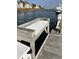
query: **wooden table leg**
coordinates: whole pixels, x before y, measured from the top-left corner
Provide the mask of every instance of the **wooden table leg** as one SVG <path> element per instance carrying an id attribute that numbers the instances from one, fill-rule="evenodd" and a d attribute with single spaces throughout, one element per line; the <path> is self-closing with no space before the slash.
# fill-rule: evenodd
<path id="1" fill-rule="evenodd" d="M 32 59 L 35 59 L 35 44 L 36 43 L 32 42 L 30 44 L 32 51 L 32 55 L 31 53 Z"/>

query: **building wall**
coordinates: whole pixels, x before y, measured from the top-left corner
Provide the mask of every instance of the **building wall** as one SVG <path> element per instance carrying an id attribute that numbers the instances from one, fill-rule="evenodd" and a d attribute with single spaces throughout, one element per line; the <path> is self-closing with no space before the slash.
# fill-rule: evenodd
<path id="1" fill-rule="evenodd" d="M 23 8 L 23 3 L 20 3 L 20 8 Z"/>
<path id="2" fill-rule="evenodd" d="M 17 4 L 17 8 L 34 8 L 38 9 L 41 8 L 37 5 L 34 5 L 27 3 L 24 4 L 21 2 Z"/>
<path id="3" fill-rule="evenodd" d="M 20 8 L 20 4 L 17 4 L 17 8 Z"/>
<path id="4" fill-rule="evenodd" d="M 28 4 L 27 5 L 26 3 L 24 8 L 32 8 L 32 5 Z"/>
<path id="5" fill-rule="evenodd" d="M 36 8 L 40 8 L 40 7 L 36 5 L 35 9 Z"/>

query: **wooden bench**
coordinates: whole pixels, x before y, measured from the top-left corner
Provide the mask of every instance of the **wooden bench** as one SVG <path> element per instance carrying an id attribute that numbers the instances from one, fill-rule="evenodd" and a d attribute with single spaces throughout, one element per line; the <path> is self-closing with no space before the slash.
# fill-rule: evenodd
<path id="1" fill-rule="evenodd" d="M 38 56 L 46 41 L 49 35 L 49 25 L 50 19 L 48 18 L 38 18 L 32 21 L 18 26 L 17 29 L 17 40 L 21 41 L 22 40 L 26 41 L 30 43 L 30 46 L 32 50 L 32 59 L 37 59 Z M 44 42 L 38 52 L 36 56 L 35 55 L 35 42 L 41 34 L 44 30 L 47 34 L 48 32 L 48 34 Z"/>

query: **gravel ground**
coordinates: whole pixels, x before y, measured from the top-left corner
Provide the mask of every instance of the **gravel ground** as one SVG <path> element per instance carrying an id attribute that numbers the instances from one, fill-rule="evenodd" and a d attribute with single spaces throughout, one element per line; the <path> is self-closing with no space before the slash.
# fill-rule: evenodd
<path id="1" fill-rule="evenodd" d="M 46 43 L 40 54 L 37 59 L 62 59 L 62 35 L 61 34 L 57 34 L 54 30 L 52 30 Z"/>

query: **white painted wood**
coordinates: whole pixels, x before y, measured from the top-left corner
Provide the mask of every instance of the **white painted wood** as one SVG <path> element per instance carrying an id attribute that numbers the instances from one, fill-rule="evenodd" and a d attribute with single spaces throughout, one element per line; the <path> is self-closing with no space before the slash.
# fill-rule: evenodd
<path id="1" fill-rule="evenodd" d="M 37 59 L 37 58 L 39 55 L 46 42 L 49 36 L 49 35 L 48 33 L 47 37 L 46 37 L 44 42 L 38 52 L 35 58 L 36 59 Z"/>
<path id="2" fill-rule="evenodd" d="M 49 19 L 48 18 L 39 18 L 30 22 L 19 26 L 18 27 L 21 27 L 17 29 L 23 30 L 23 32 L 21 32 L 21 34 L 19 35 L 19 34 L 17 35 L 18 36 L 18 41 L 20 39 L 29 42 L 32 50 L 32 59 L 35 59 L 35 42 L 39 36 L 41 35 L 41 33 L 45 30 L 47 31 L 48 34 L 46 39 L 45 39 L 45 42 L 42 44 L 42 46 L 37 54 L 37 56 L 39 55 L 40 52 L 41 51 L 43 46 L 44 46 L 45 43 L 47 38 L 48 38 L 48 35 L 49 35 Z M 29 32 L 28 30 L 25 29 L 30 29 L 30 30 L 34 30 L 34 33 L 33 34 L 34 36 L 32 37 L 32 32 Z M 24 32 L 29 33 L 25 35 Z M 20 31 L 17 31 L 17 32 L 20 32 Z M 46 28 L 48 29 L 46 30 Z M 21 35 L 21 34 L 23 34 Z M 29 36 L 29 37 L 28 37 Z M 31 37 L 31 38 L 30 38 Z M 37 57 L 36 58 L 37 58 Z"/>
<path id="3" fill-rule="evenodd" d="M 31 48 L 19 42 L 17 42 L 17 59 L 21 58 L 21 56 L 22 58 L 24 54 L 28 54 L 27 53 L 30 49 Z"/>
<path id="4" fill-rule="evenodd" d="M 34 33 L 36 31 L 29 29 L 18 28 L 17 31 L 19 32 L 17 33 L 18 37 L 16 37 L 20 39 L 17 40 L 23 40 L 19 38 L 20 37 L 30 39 L 34 37 L 35 36 Z M 27 34 L 28 34 L 28 35 L 27 36 Z"/>
<path id="5" fill-rule="evenodd" d="M 35 35 L 39 35 L 38 34 L 44 27 L 45 26 L 48 24 L 48 21 L 40 21 L 36 22 L 26 27 L 24 27 L 30 29 L 35 30 Z"/>
<path id="6" fill-rule="evenodd" d="M 31 59 L 31 54 L 25 54 L 18 59 Z"/>

